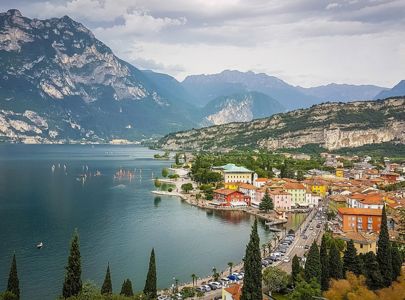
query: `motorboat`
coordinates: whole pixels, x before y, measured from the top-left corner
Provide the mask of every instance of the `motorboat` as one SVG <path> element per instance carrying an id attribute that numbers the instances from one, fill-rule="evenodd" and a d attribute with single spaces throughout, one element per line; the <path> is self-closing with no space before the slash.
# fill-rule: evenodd
<path id="1" fill-rule="evenodd" d="M 36 245 L 37 249 L 41 249 L 43 246 L 43 242 L 41 242 Z"/>

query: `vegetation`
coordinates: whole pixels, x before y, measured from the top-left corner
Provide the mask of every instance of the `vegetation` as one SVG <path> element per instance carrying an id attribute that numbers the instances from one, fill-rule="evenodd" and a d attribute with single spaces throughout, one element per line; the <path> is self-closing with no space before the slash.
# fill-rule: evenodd
<path id="1" fill-rule="evenodd" d="M 318 247 L 315 241 L 312 244 L 308 253 L 304 271 L 305 281 L 309 282 L 314 278 L 319 284 L 321 280 L 321 266 L 320 255 Z"/>
<path id="2" fill-rule="evenodd" d="M 380 232 L 378 241 L 377 246 L 378 246 L 377 255 L 377 259 L 382 277 L 383 282 L 383 286 L 387 287 L 391 284 L 393 275 L 392 262 L 391 244 L 389 240 L 389 237 L 387 223 L 387 219 L 385 207 L 383 207 L 382 214 Z"/>
<path id="3" fill-rule="evenodd" d="M 157 296 L 157 281 L 156 268 L 155 253 L 153 248 L 151 252 L 149 264 L 149 267 L 146 280 L 145 285 L 143 292 L 148 298 L 149 299 L 155 299 Z"/>
<path id="4" fill-rule="evenodd" d="M 308 283 L 299 276 L 299 278 L 292 293 L 289 294 L 289 299 L 292 300 L 313 300 L 315 296 L 316 297 L 322 296 L 321 295 L 320 285 L 316 279 L 317 278 L 312 278 Z"/>
<path id="5" fill-rule="evenodd" d="M 112 293 L 112 287 L 111 276 L 110 271 L 109 264 L 108 264 L 105 277 L 103 284 L 101 288 L 101 294 L 104 295 L 111 295 Z"/>
<path id="6" fill-rule="evenodd" d="M 284 271 L 276 267 L 269 267 L 264 270 L 263 275 L 263 280 L 264 284 L 268 289 L 270 293 L 274 292 L 278 292 L 286 288 L 289 282 L 289 278 L 288 274 Z"/>
<path id="7" fill-rule="evenodd" d="M 169 174 L 169 170 L 167 168 L 163 168 L 161 173 L 164 178 L 166 178 Z"/>
<path id="8" fill-rule="evenodd" d="M 340 253 L 336 244 L 334 240 L 331 244 L 329 252 L 329 272 L 330 278 L 339 279 L 343 278 L 343 267 L 341 257 L 340 258 Z"/>
<path id="9" fill-rule="evenodd" d="M 72 296 L 77 296 L 80 292 L 82 288 L 81 271 L 81 259 L 79 241 L 79 236 L 77 230 L 75 230 L 73 236 L 71 243 L 70 249 L 70 253 L 68 259 L 68 263 L 66 267 L 66 272 L 63 287 L 62 293 L 64 298 L 68 298 Z"/>
<path id="10" fill-rule="evenodd" d="M 262 300 L 262 281 L 261 260 L 260 245 L 260 241 L 257 230 L 257 219 L 255 219 L 252 229 L 250 240 L 246 248 L 246 251 L 244 259 L 245 275 L 243 282 L 241 300 Z"/>
<path id="11" fill-rule="evenodd" d="M 181 189 L 186 193 L 189 193 L 192 189 L 193 191 L 193 188 L 192 183 L 186 183 L 181 185 Z"/>
<path id="12" fill-rule="evenodd" d="M 320 280 L 321 286 L 321 290 L 324 291 L 328 290 L 329 286 L 329 281 L 330 277 L 329 272 L 329 260 L 328 255 L 326 242 L 326 238 L 323 236 L 322 238 L 320 250 L 320 254 L 321 272 L 321 282 Z"/>
<path id="13" fill-rule="evenodd" d="M 14 253 L 10 269 L 8 280 L 7 289 L 6 291 L 14 295 L 7 295 L 8 297 L 15 296 L 15 299 L 20 299 L 19 279 L 18 277 L 17 270 L 16 257 Z"/>
<path id="14" fill-rule="evenodd" d="M 259 205 L 259 209 L 268 213 L 269 211 L 274 209 L 274 205 L 272 200 L 269 194 L 268 188 L 267 190 L 266 188 L 265 194 L 262 200 Z"/>
<path id="15" fill-rule="evenodd" d="M 302 270 L 301 266 L 300 265 L 300 260 L 298 256 L 296 255 L 295 254 L 292 260 L 292 272 L 291 274 L 293 283 L 295 283 L 297 282 L 299 277 Z"/>
<path id="16" fill-rule="evenodd" d="M 129 297 L 132 297 L 134 295 L 132 285 L 132 281 L 131 283 L 130 279 L 127 279 L 123 282 L 120 294 L 121 295 Z"/>
<path id="17" fill-rule="evenodd" d="M 357 275 L 361 274 L 361 266 L 360 261 L 357 255 L 357 251 L 354 245 L 353 239 L 347 242 L 347 244 L 346 249 L 344 253 L 343 262 L 343 273 L 346 274 L 346 272 L 352 272 Z"/>

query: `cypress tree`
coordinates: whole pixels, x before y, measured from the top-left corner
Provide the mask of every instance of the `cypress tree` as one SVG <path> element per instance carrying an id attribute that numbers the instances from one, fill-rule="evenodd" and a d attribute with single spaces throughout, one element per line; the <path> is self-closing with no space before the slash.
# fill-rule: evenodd
<path id="1" fill-rule="evenodd" d="M 292 271 L 291 276 L 292 274 L 293 283 L 296 283 L 298 281 L 298 277 L 300 273 L 301 270 L 300 263 L 299 259 L 297 255 L 294 255 L 293 259 L 292 260 Z"/>
<path id="2" fill-rule="evenodd" d="M 149 268 L 146 279 L 145 286 L 143 291 L 146 296 L 150 299 L 155 299 L 157 296 L 157 281 L 156 270 L 155 253 L 153 247 L 150 255 Z"/>
<path id="3" fill-rule="evenodd" d="M 111 295 L 112 293 L 112 286 L 110 270 L 109 265 L 108 263 L 106 274 L 105 277 L 101 290 L 101 294 L 104 295 Z"/>
<path id="4" fill-rule="evenodd" d="M 402 259 L 400 252 L 396 243 L 393 243 L 391 251 L 392 255 L 392 279 L 393 281 L 397 279 L 397 277 L 401 275 Z"/>
<path id="5" fill-rule="evenodd" d="M 250 237 L 250 240 L 246 248 L 244 260 L 245 276 L 243 280 L 244 282 L 242 290 L 241 300 L 263 300 L 262 291 L 262 279 L 261 260 L 260 245 L 260 241 L 257 230 L 257 219 L 255 219 Z"/>
<path id="6" fill-rule="evenodd" d="M 259 205 L 259 209 L 261 210 L 265 210 L 263 211 L 267 212 L 275 207 L 274 206 L 273 202 L 269 194 L 268 189 L 266 189 L 265 194 L 262 200 Z"/>
<path id="7" fill-rule="evenodd" d="M 357 251 L 354 245 L 353 239 L 347 242 L 347 244 L 346 249 L 344 253 L 343 262 L 343 271 L 345 275 L 347 271 L 348 272 L 352 272 L 357 275 L 361 275 L 361 266 L 359 257 L 357 255 Z"/>
<path id="8" fill-rule="evenodd" d="M 342 259 L 341 259 L 339 251 L 336 244 L 334 240 L 333 240 L 330 247 L 329 256 L 329 272 L 330 278 L 333 278 L 338 280 L 343 278 L 343 270 Z"/>
<path id="9" fill-rule="evenodd" d="M 383 207 L 382 214 L 381 224 L 379 237 L 377 245 L 378 246 L 377 253 L 377 260 L 379 264 L 380 269 L 383 281 L 383 286 L 386 287 L 390 286 L 392 281 L 393 273 L 392 265 L 391 246 L 389 239 L 389 236 L 387 224 L 387 218 L 386 214 L 385 207 Z"/>
<path id="10" fill-rule="evenodd" d="M 321 272 L 321 289 L 324 291 L 328 290 L 329 286 L 329 278 L 330 280 L 329 271 L 329 260 L 327 251 L 326 238 L 323 234 L 322 238 L 320 250 L 320 254 Z"/>
<path id="11" fill-rule="evenodd" d="M 133 294 L 132 281 L 131 283 L 130 279 L 127 279 L 123 282 L 121 290 L 120 295 L 123 295 L 127 297 L 131 297 L 135 294 Z"/>
<path id="12" fill-rule="evenodd" d="M 309 284 L 310 280 L 314 277 L 319 284 L 321 280 L 321 266 L 319 249 L 315 241 L 312 244 L 308 253 L 307 259 L 305 265 L 304 273 L 305 279 Z"/>
<path id="13" fill-rule="evenodd" d="M 7 289 L 6 291 L 13 293 L 16 297 L 16 299 L 19 299 L 20 297 L 19 281 L 17 271 L 16 257 L 14 253 L 10 269 L 8 280 Z"/>
<path id="14" fill-rule="evenodd" d="M 68 259 L 68 263 L 66 267 L 66 272 L 63 287 L 63 297 L 67 298 L 78 295 L 82 288 L 81 271 L 81 258 L 79 244 L 79 238 L 77 230 L 75 230 L 71 241 L 70 252 Z"/>
<path id="15" fill-rule="evenodd" d="M 383 283 L 382 280 L 381 271 L 380 273 L 379 265 L 377 261 L 376 256 L 373 252 L 369 252 L 364 255 L 361 256 L 363 261 L 364 269 L 364 274 L 366 278 L 366 283 L 369 289 L 374 290 L 381 288 Z"/>

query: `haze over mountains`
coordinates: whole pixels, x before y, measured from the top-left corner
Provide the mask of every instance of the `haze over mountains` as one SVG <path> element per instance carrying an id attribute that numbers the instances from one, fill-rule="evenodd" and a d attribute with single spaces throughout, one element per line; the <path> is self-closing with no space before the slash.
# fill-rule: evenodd
<path id="1" fill-rule="evenodd" d="M 405 94 L 403 81 L 391 90 L 375 86 L 331 85 L 306 89 L 293 86 L 275 77 L 261 73 L 233 71 L 227 70 L 218 74 L 188 76 L 182 83 L 169 75 L 141 70 L 115 56 L 109 47 L 100 41 L 84 26 L 68 17 L 40 20 L 23 17 L 18 10 L 11 10 L 0 14 L 0 67 L 2 71 L 0 78 L 0 136 L 4 140 L 39 142 L 65 142 L 70 140 L 107 141 L 116 138 L 138 140 L 191 128 L 266 117 L 276 113 L 304 107 L 331 100 L 345 101 L 373 99 L 389 95 Z"/>

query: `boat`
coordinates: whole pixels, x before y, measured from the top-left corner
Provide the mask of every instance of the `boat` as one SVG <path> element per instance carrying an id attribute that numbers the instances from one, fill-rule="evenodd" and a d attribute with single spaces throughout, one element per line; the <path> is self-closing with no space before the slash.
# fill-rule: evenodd
<path id="1" fill-rule="evenodd" d="M 281 232 L 282 230 L 278 228 L 273 227 L 269 227 L 269 230 L 275 232 Z"/>
<path id="2" fill-rule="evenodd" d="M 55 170 L 55 165 L 52 165 L 51 169 L 53 173 Z"/>
<path id="3" fill-rule="evenodd" d="M 43 246 L 43 242 L 40 242 L 40 243 L 36 245 L 37 250 L 38 249 L 41 249 Z"/>

